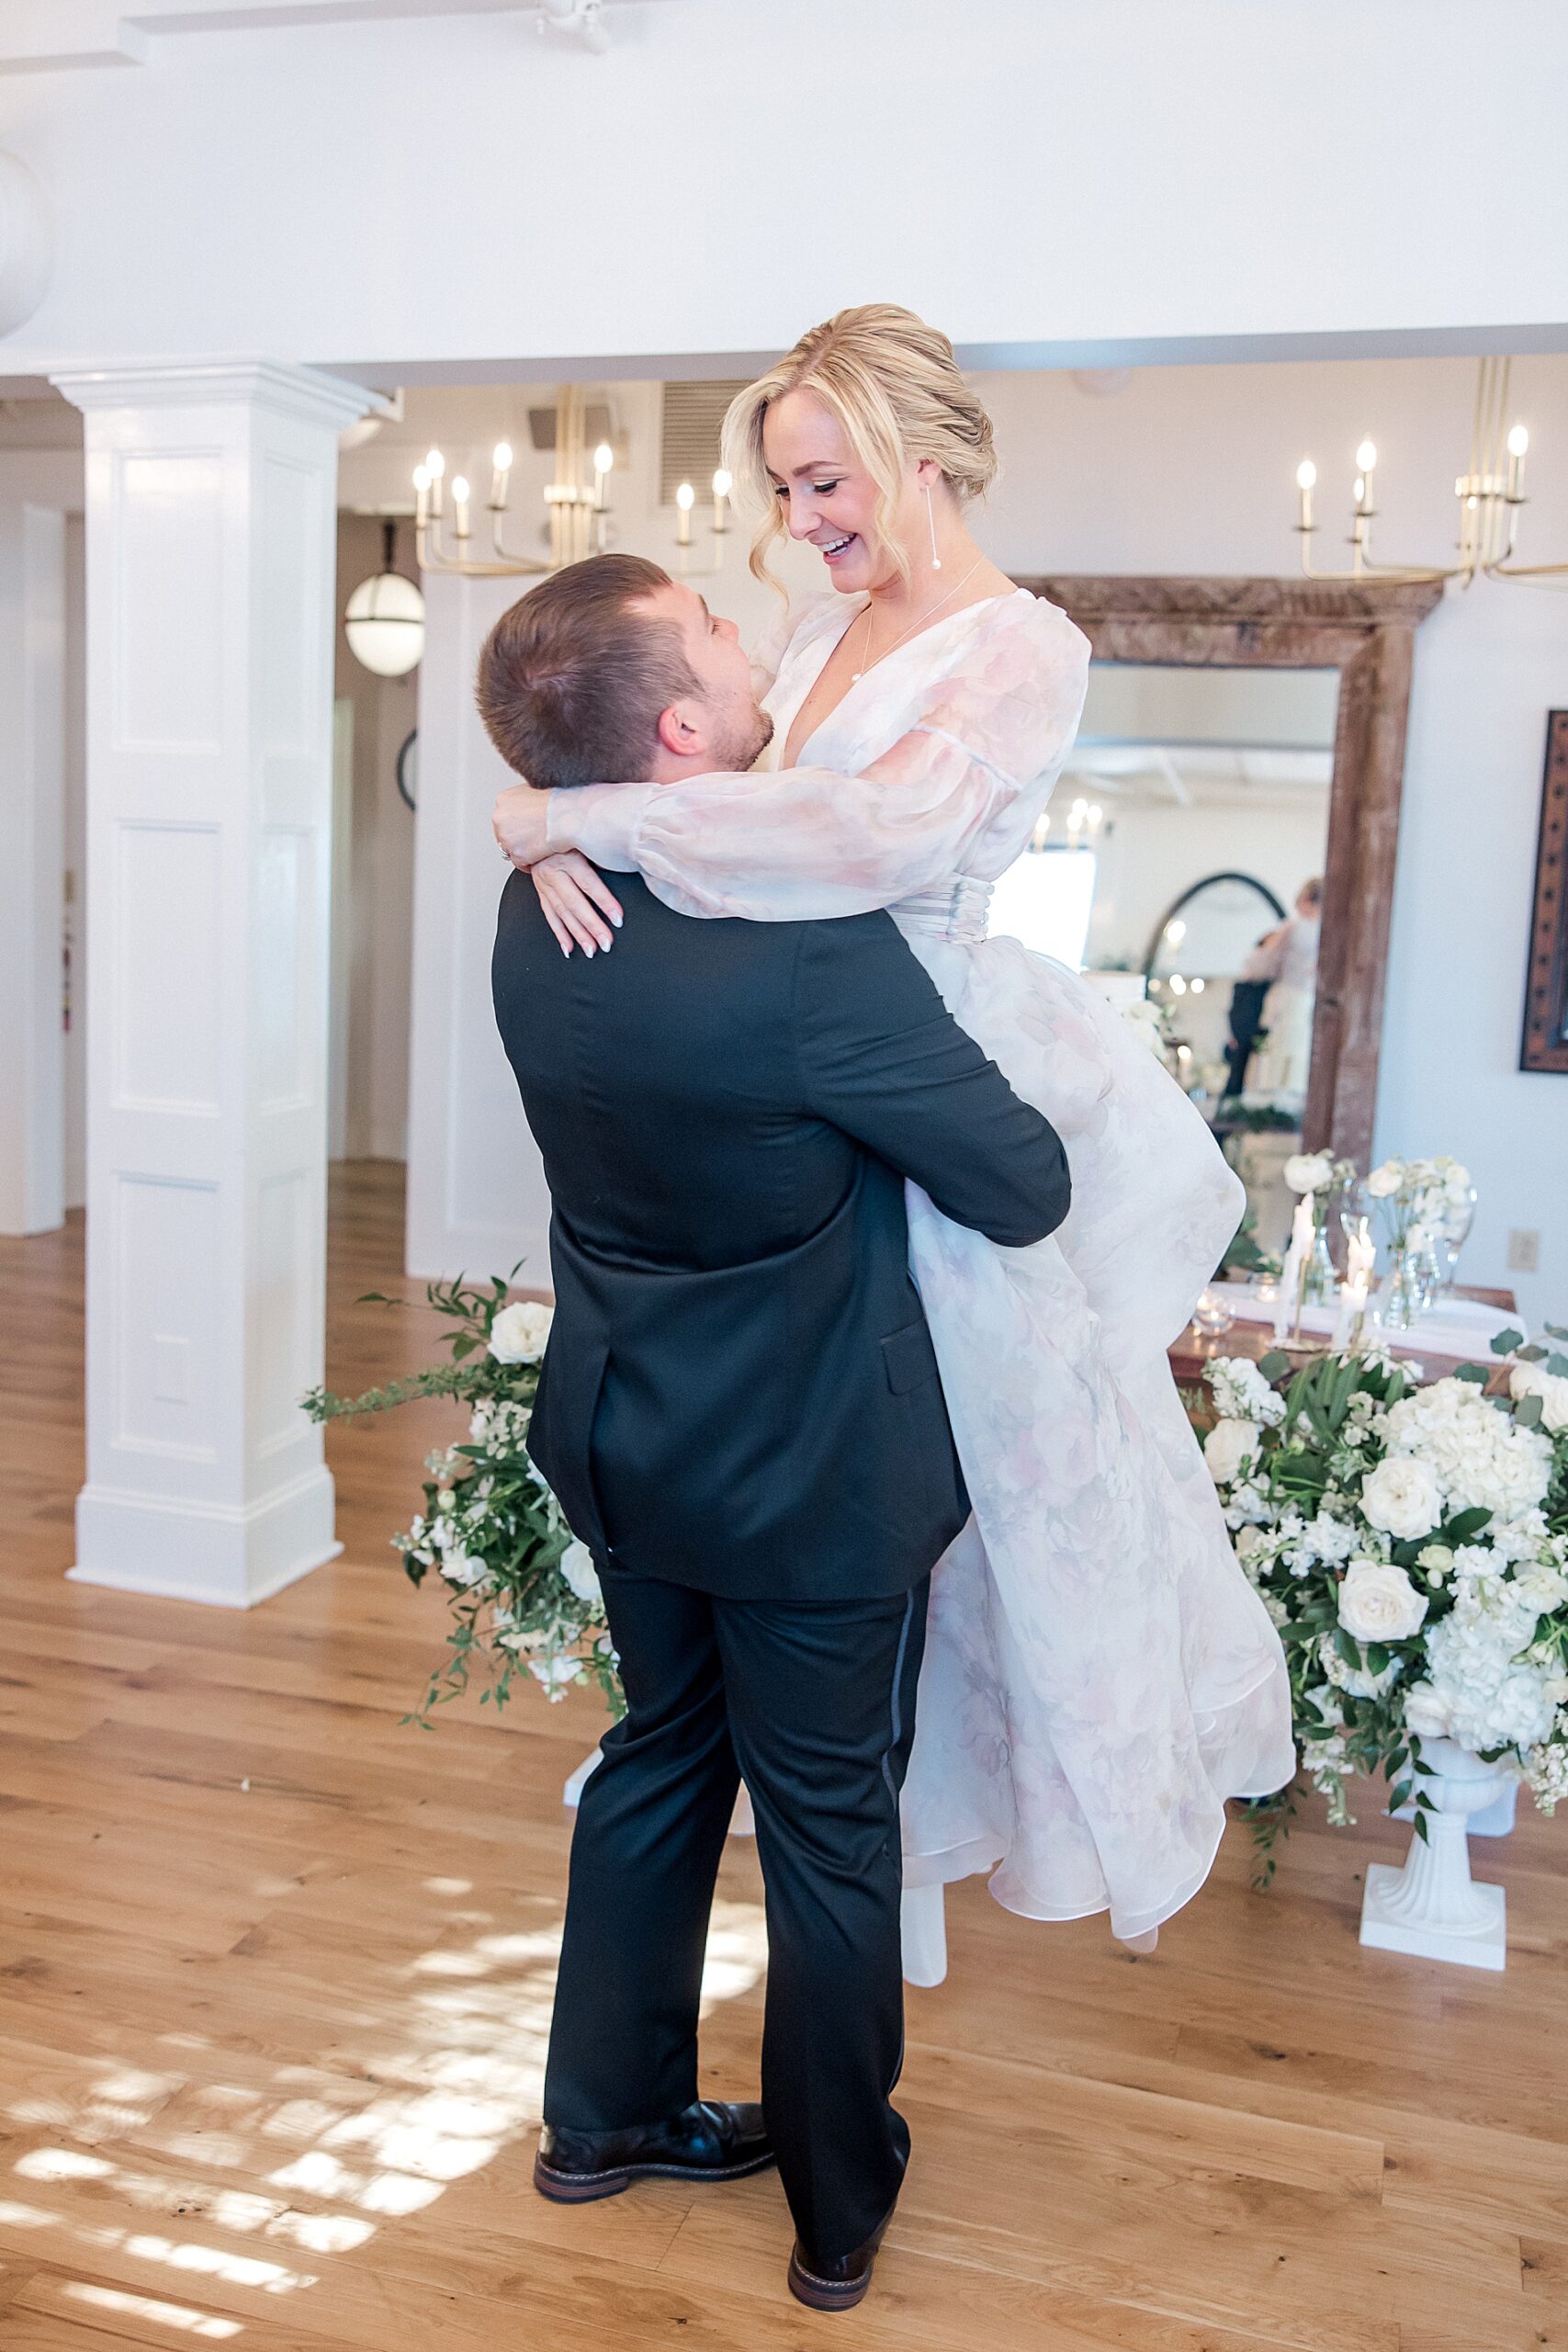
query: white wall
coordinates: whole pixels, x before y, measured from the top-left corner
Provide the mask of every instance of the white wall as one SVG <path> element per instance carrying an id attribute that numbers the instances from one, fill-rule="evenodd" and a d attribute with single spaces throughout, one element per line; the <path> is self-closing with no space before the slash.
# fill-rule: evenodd
<path id="1" fill-rule="evenodd" d="M 770 352 L 842 302 L 883 296 L 924 309 L 964 343 L 1058 365 L 1126 347 L 1212 352 L 1226 339 L 1397 334 L 1560 329 L 1568 313 L 1568 143 L 1561 135 L 1568 18 L 1556 0 L 664 0 L 607 10 L 615 44 L 604 58 L 545 39 L 521 10 L 239 30 L 152 41 L 145 66 L 11 75 L 0 86 L 0 139 L 34 168 L 58 216 L 56 277 L 39 312 L 0 349 L 14 374 L 134 355 L 265 354 L 345 365 L 429 366 L 473 381 L 480 360 L 524 366 L 557 355 L 646 356 Z M 1479 88 L 1494 94 L 1497 138 L 1474 147 Z"/>
<path id="2" fill-rule="evenodd" d="M 1392 951 L 1378 1130 L 1379 1151 L 1454 1151 L 1473 1167 L 1482 1207 L 1465 1266 L 1472 1281 L 1515 1283 L 1527 1315 L 1568 1314 L 1568 1080 L 1517 1070 L 1525 959 L 1547 709 L 1568 705 L 1568 604 L 1550 591 L 1483 582 L 1463 595 L 1452 590 L 1419 639 Z M 1322 469 L 1321 517 L 1338 526 L 1357 440 L 1371 431 L 1382 447 L 1383 554 L 1441 561 L 1453 537 L 1450 484 L 1467 447 L 1474 371 L 1469 363 L 1404 361 L 1153 369 L 1135 373 L 1116 398 L 1088 397 L 1065 375 L 996 374 L 980 379 L 996 415 L 1005 475 L 978 526 L 987 547 L 1014 571 L 1279 572 L 1293 566 L 1294 465 L 1310 449 Z M 416 961 L 428 976 L 423 1060 L 433 1104 L 422 1157 L 440 1172 L 412 1191 L 410 1263 L 416 1272 L 508 1265 L 525 1242 L 537 1258 L 544 1204 L 489 1012 L 487 965 L 501 872 L 485 818 L 500 769 L 468 709 L 474 655 L 510 588 L 483 584 L 433 595 L 431 652 L 422 683 L 423 794 Z M 1522 363 L 1516 405 L 1534 433 L 1524 553 L 1568 558 L 1568 361 Z M 667 556 L 668 524 L 626 487 L 623 544 Z M 1540 1273 L 1532 1279 L 1505 1271 L 1507 1229 L 1540 1230 Z M 727 582 L 709 600 L 750 616 Z M 420 1162 L 422 1111 L 416 1101 L 412 1154 Z"/>

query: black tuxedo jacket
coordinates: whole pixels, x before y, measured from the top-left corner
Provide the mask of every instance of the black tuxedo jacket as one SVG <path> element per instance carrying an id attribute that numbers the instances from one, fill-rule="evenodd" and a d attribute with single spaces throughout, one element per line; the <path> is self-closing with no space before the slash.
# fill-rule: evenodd
<path id="1" fill-rule="evenodd" d="M 948 1014 L 934 986 L 885 913 L 807 924 L 687 919 L 668 910 L 636 876 L 615 876 L 626 921 L 609 954 L 561 956 L 525 876 L 504 888 L 492 967 L 495 1013 L 552 1193 L 551 1257 L 558 1302 L 528 1442 L 576 1534 L 614 1566 L 736 1599 L 804 1600 L 887 1596 L 926 1576 L 968 1513 L 931 1339 L 908 1271 L 903 1178 L 915 1180 L 946 1216 L 1012 1248 L 1047 1236 L 1066 1216 L 1070 1188 L 1060 1140 Z"/>

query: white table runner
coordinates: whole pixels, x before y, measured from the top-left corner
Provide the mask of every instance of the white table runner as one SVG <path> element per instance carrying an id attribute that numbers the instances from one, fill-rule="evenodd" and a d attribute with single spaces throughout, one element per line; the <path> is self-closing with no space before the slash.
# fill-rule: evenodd
<path id="1" fill-rule="evenodd" d="M 1454 1298 L 1441 1301 L 1406 1330 L 1384 1330 L 1369 1320 L 1369 1333 L 1375 1329 L 1383 1345 L 1394 1353 L 1442 1355 L 1491 1363 L 1491 1344 L 1494 1335 L 1511 1329 L 1529 1338 L 1528 1328 L 1520 1316 L 1478 1301 Z M 1213 1293 L 1238 1319 L 1273 1326 L 1277 1302 L 1259 1300 L 1255 1283 L 1213 1284 Z M 1304 1307 L 1301 1320 L 1303 1331 L 1316 1337 L 1331 1336 L 1338 1317 L 1337 1300 Z"/>

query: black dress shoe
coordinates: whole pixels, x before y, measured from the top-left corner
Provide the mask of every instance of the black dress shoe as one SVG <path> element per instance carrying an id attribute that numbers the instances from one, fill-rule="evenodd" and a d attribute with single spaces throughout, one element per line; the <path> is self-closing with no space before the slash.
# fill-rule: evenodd
<path id="1" fill-rule="evenodd" d="M 787 2274 L 788 2288 L 799 2301 L 817 2311 L 831 2312 L 851 2310 L 863 2300 L 871 2284 L 876 2254 L 890 2220 L 890 2213 L 869 2240 L 849 2256 L 825 2260 L 809 2255 L 797 2239 L 792 2253 Z"/>
<path id="2" fill-rule="evenodd" d="M 729 2181 L 757 2172 L 776 2161 L 760 2105 L 698 2100 L 669 2121 L 599 2134 L 544 2126 L 533 2173 L 537 2191 L 556 2202 L 590 2201 L 616 2194 L 644 2177 L 671 2177 L 690 2182 Z"/>

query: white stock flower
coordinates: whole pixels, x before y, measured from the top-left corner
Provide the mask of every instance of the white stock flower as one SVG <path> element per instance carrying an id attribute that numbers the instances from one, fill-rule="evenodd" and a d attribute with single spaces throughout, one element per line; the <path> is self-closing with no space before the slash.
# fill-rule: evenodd
<path id="1" fill-rule="evenodd" d="M 1568 1430 L 1568 1376 L 1554 1374 L 1536 1363 L 1517 1363 L 1512 1368 L 1509 1384 L 1511 1396 L 1517 1402 L 1532 1394 L 1541 1399 L 1540 1427 L 1555 1434 Z"/>
<path id="2" fill-rule="evenodd" d="M 1328 1187 L 1333 1181 L 1334 1164 L 1331 1153 L 1321 1151 L 1310 1154 L 1295 1154 L 1286 1159 L 1282 1172 L 1284 1183 L 1298 1194 L 1314 1193 Z"/>
<path id="3" fill-rule="evenodd" d="M 1427 1599 L 1417 1591 L 1404 1569 L 1389 1563 L 1357 1558 L 1350 1562 L 1339 1589 L 1337 1607 L 1338 1621 L 1356 1640 L 1365 1643 L 1386 1643 L 1410 1638 L 1420 1629 L 1427 1611 Z"/>
<path id="4" fill-rule="evenodd" d="M 1396 1159 L 1391 1159 L 1382 1164 L 1370 1174 L 1366 1181 L 1366 1190 L 1372 1197 L 1381 1199 L 1391 1197 L 1399 1191 L 1404 1176 L 1403 1165 Z"/>
<path id="5" fill-rule="evenodd" d="M 1330 1684 L 1348 1695 L 1363 1698 L 1376 1698 L 1384 1695 L 1403 1671 L 1403 1660 L 1392 1658 L 1381 1672 L 1374 1674 L 1368 1668 L 1352 1668 L 1337 1654 L 1330 1635 L 1321 1637 L 1318 1653 L 1319 1662 Z"/>
<path id="6" fill-rule="evenodd" d="M 570 1655 L 560 1654 L 546 1659 L 533 1658 L 529 1659 L 529 1670 L 544 1686 L 547 1698 L 553 1702 L 564 1699 L 567 1688 L 583 1678 L 581 1661 Z"/>
<path id="7" fill-rule="evenodd" d="M 1302 1544 L 1318 1561 L 1333 1565 L 1347 1560 L 1355 1548 L 1357 1539 L 1354 1529 L 1344 1522 L 1336 1520 L 1320 1510 L 1314 1518 L 1303 1531 Z"/>
<path id="8" fill-rule="evenodd" d="M 494 1317 L 490 1332 L 489 1351 L 492 1358 L 507 1364 L 536 1361 L 543 1355 L 553 1318 L 553 1308 L 536 1302 L 515 1302 L 502 1308 Z"/>
<path id="9" fill-rule="evenodd" d="M 1442 1492 L 1435 1471 L 1419 1456 L 1390 1454 L 1363 1478 L 1360 1507 L 1369 1522 L 1400 1541 L 1410 1541 L 1431 1533 L 1442 1517 Z"/>
<path id="10" fill-rule="evenodd" d="M 1216 1486 L 1228 1485 L 1239 1476 L 1245 1461 L 1258 1462 L 1261 1449 L 1261 1431 L 1257 1422 L 1227 1419 L 1218 1421 L 1203 1441 L 1204 1458 Z"/>
<path id="11" fill-rule="evenodd" d="M 567 1547 L 558 1563 L 559 1571 L 574 1595 L 581 1601 L 593 1607 L 601 1607 L 603 1600 L 602 1586 L 591 1552 L 581 1541 L 574 1538 Z"/>
<path id="12" fill-rule="evenodd" d="M 1272 1426 L 1283 1419 L 1284 1402 L 1261 1374 L 1257 1363 L 1249 1358 L 1217 1358 L 1207 1367 L 1205 1376 L 1213 1393 L 1216 1412 L 1223 1418 Z"/>

